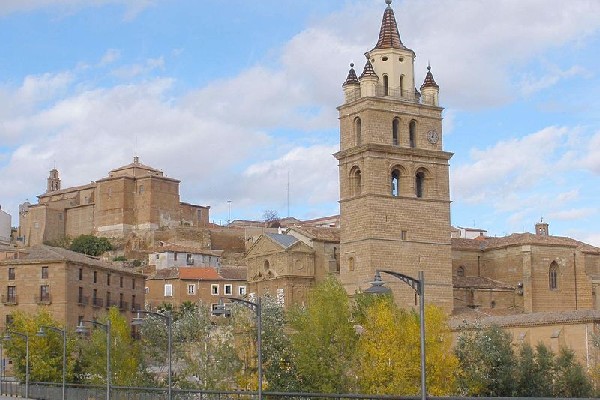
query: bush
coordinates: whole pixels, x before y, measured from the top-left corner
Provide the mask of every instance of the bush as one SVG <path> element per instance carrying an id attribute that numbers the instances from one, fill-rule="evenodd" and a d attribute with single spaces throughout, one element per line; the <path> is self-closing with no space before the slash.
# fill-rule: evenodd
<path id="1" fill-rule="evenodd" d="M 113 246 L 107 238 L 99 238 L 92 235 L 82 235 L 75 238 L 71 243 L 70 250 L 80 253 L 86 254 L 92 256 L 99 256 L 105 252 L 113 249 Z"/>

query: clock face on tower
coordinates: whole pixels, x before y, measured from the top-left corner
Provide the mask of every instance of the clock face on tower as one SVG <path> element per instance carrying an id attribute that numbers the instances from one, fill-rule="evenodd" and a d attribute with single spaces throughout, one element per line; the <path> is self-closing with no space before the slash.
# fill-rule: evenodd
<path id="1" fill-rule="evenodd" d="M 437 131 L 434 129 L 432 130 L 430 130 L 427 134 L 428 141 L 433 144 L 437 143 L 439 139 L 439 135 Z"/>

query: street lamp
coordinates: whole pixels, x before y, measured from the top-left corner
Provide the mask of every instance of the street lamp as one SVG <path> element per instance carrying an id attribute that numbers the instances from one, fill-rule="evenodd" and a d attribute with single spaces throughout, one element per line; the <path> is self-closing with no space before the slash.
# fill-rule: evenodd
<path id="1" fill-rule="evenodd" d="M 262 310 L 261 298 L 259 296 L 256 303 L 239 298 L 232 297 L 228 299 L 233 303 L 238 303 L 254 311 L 257 317 L 257 342 L 258 364 L 258 400 L 262 400 L 263 373 L 262 368 L 262 316 L 261 318 Z M 221 299 L 218 306 L 211 312 L 216 315 L 228 315 L 230 312 L 226 310 L 222 299 Z"/>
<path id="2" fill-rule="evenodd" d="M 66 391 L 65 393 L 66 385 L 66 349 L 67 345 L 66 340 L 67 339 L 66 330 L 61 329 L 56 327 L 41 325 L 37 334 L 38 337 L 46 337 L 46 330 L 51 330 L 61 334 L 63 339 L 63 354 L 62 377 L 62 400 L 65 400 L 66 396 Z"/>
<path id="3" fill-rule="evenodd" d="M 8 331 L 3 338 L 5 341 L 13 339 L 11 335 L 15 335 L 21 337 L 25 339 L 26 347 L 26 364 L 25 385 L 25 398 L 29 398 L 29 379 L 30 375 L 29 370 L 29 336 L 26 334 L 14 331 Z"/>
<path id="4" fill-rule="evenodd" d="M 383 286 L 385 283 L 381 278 L 380 273 L 385 273 L 401 280 L 413 288 L 419 297 L 420 323 L 420 339 L 421 361 L 421 400 L 426 400 L 427 396 L 426 383 L 426 368 L 425 345 L 425 323 L 424 300 L 424 275 L 423 271 L 418 271 L 418 280 L 408 276 L 397 272 L 385 270 L 376 270 L 374 281 L 372 282 L 370 287 L 364 291 L 364 293 L 379 294 L 389 293 L 392 291 L 388 288 Z"/>
<path id="5" fill-rule="evenodd" d="M 110 362 L 111 354 L 110 350 L 111 344 L 111 322 L 108 318 L 106 324 L 91 320 L 81 320 L 79 324 L 76 329 L 76 333 L 81 334 L 85 334 L 88 332 L 88 328 L 84 326 L 84 323 L 92 323 L 93 325 L 102 327 L 105 330 L 107 342 L 106 343 L 106 352 L 107 356 L 106 369 L 106 400 L 110 400 L 110 389 L 111 375 Z"/>
<path id="6" fill-rule="evenodd" d="M 161 314 L 161 313 L 143 310 L 135 310 L 137 316 L 133 319 L 131 324 L 135 326 L 142 325 L 144 320 L 141 316 L 142 313 L 157 316 L 165 320 L 168 327 L 168 400 L 172 400 L 172 337 L 172 315 L 170 311 L 166 311 L 165 314 Z"/>

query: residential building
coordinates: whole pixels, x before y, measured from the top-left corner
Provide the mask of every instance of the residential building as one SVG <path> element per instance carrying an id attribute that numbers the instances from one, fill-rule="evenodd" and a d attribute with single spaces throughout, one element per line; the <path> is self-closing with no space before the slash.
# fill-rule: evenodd
<path id="1" fill-rule="evenodd" d="M 212 267 L 220 267 L 220 256 L 223 252 L 203 249 L 175 244 L 165 243 L 161 242 L 154 252 L 148 254 L 148 265 L 153 266 L 158 270 L 173 267 L 191 267 L 195 266 Z"/>
<path id="2" fill-rule="evenodd" d="M 11 215 L 1 209 L 0 205 L 0 244 L 6 244 L 10 243 L 11 239 L 12 226 L 11 223 Z"/>
<path id="3" fill-rule="evenodd" d="M 0 316 L 0 327 L 5 327 L 10 321 L 12 312 L 17 310 L 29 314 L 34 314 L 41 310 L 46 310 L 61 324 L 72 329 L 82 320 L 93 320 L 104 314 L 109 307 L 117 307 L 127 319 L 131 319 L 131 310 L 141 308 L 144 303 L 144 276 L 131 270 L 117 267 L 85 255 L 61 248 L 42 245 L 37 245 L 28 248 L 0 247 L 0 289 L 1 293 Z"/>

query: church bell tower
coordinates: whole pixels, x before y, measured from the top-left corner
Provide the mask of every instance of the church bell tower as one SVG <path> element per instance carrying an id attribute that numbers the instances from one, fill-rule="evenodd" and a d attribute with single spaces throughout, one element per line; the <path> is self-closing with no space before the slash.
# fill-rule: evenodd
<path id="1" fill-rule="evenodd" d="M 349 294 L 368 288 L 376 269 L 393 270 L 415 278 L 421 269 L 425 274 L 425 291 L 427 302 L 436 304 L 447 311 L 452 310 L 452 287 L 449 180 L 449 161 L 453 154 L 443 150 L 442 109 L 438 103 L 439 88 L 429 66 L 419 91 L 415 86 L 414 51 L 402 44 L 390 0 L 386 0 L 387 6 L 383 15 L 378 41 L 374 48 L 366 53 L 366 61 L 362 74 L 358 77 L 352 65 L 344 85 L 344 104 L 338 107 L 340 123 L 340 151 L 335 154 L 339 164 L 341 225 L 340 251 L 341 263 L 340 278 Z M 383 275 L 399 304 L 415 305 L 415 298 L 412 290 L 399 280 Z"/>

